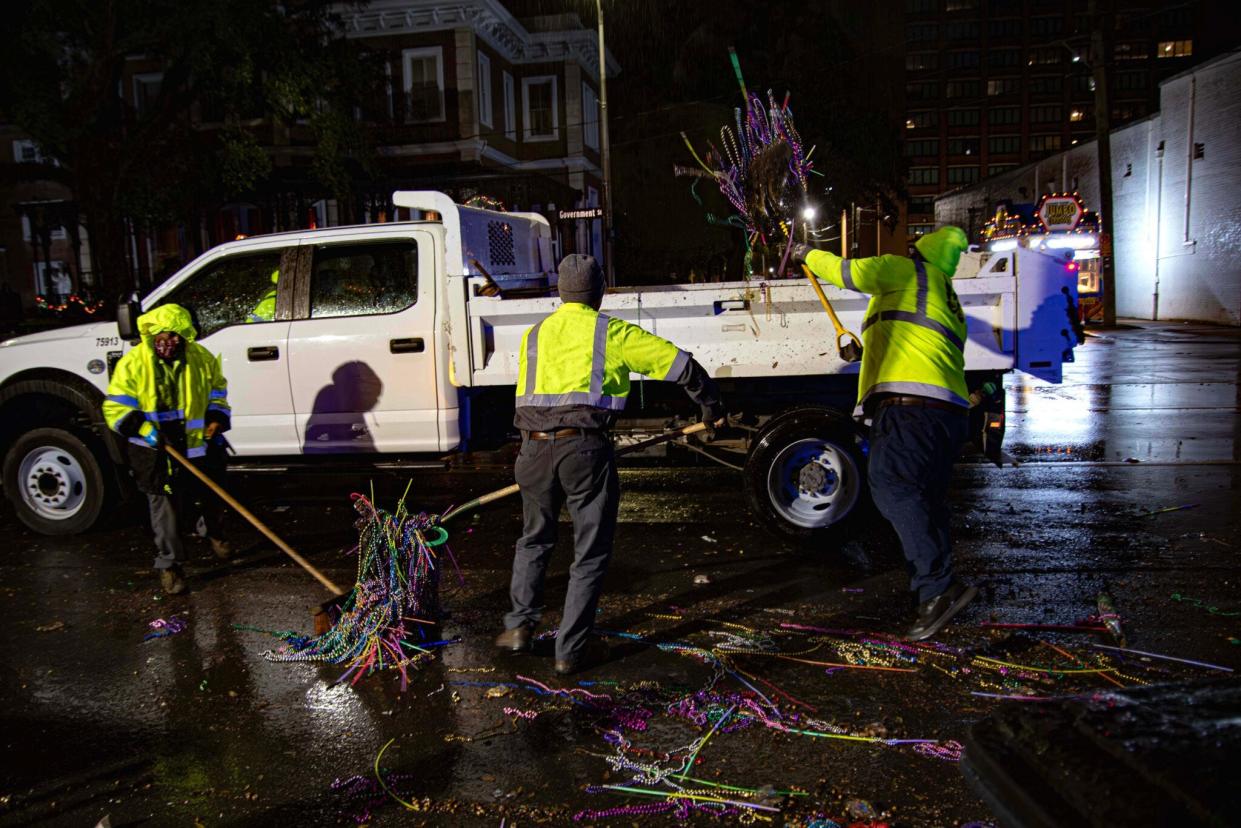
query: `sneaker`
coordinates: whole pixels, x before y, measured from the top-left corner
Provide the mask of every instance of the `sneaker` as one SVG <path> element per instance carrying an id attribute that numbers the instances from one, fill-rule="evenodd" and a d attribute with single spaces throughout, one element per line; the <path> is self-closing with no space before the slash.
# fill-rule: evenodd
<path id="1" fill-rule="evenodd" d="M 208 538 L 214 555 L 221 560 L 229 560 L 233 554 L 233 550 L 231 545 L 227 540 L 215 538 Z"/>
<path id="2" fill-rule="evenodd" d="M 978 593 L 977 588 L 953 581 L 945 591 L 934 598 L 923 602 L 918 606 L 916 621 L 907 633 L 907 640 L 920 641 L 935 635 L 947 624 L 949 620 L 969 603 Z"/>
<path id="3" fill-rule="evenodd" d="M 186 591 L 186 584 L 184 578 L 184 573 L 180 565 L 175 564 L 171 566 L 160 570 L 160 583 L 163 590 L 166 594 L 173 595 L 179 595 Z"/>
<path id="4" fill-rule="evenodd" d="M 507 629 L 495 639 L 495 646 L 500 649 L 516 653 L 530 651 L 532 644 L 533 625 L 523 624 L 515 628 Z"/>

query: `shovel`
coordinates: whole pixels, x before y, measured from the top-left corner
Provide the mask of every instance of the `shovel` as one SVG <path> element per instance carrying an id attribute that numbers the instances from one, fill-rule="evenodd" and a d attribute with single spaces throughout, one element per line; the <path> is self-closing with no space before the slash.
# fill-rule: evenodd
<path id="1" fill-rule="evenodd" d="M 818 281 L 806 265 L 802 264 L 803 271 L 809 280 L 828 315 L 836 331 L 836 342 L 840 359 L 849 363 L 857 363 L 862 359 L 863 348 L 860 340 L 843 326 Z M 845 337 L 851 340 L 842 344 Z"/>
<path id="2" fill-rule="evenodd" d="M 249 522 L 275 545 L 323 585 L 334 597 L 320 606 L 315 615 L 316 635 L 326 631 L 330 625 L 329 619 L 333 611 L 338 611 L 340 603 L 347 597 L 346 593 L 334 582 L 297 552 L 254 515 L 227 492 L 196 467 L 172 445 L 164 444 L 166 452 L 200 480 L 206 486 Z"/>

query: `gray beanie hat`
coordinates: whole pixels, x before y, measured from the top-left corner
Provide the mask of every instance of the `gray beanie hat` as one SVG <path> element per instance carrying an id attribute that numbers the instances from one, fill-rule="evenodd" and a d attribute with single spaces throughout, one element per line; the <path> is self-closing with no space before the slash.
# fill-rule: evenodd
<path id="1" fill-rule="evenodd" d="M 563 257 L 558 269 L 558 286 L 560 298 L 564 302 L 573 302 L 594 305 L 602 298 L 605 287 L 603 274 L 600 265 L 593 256 L 574 253 Z"/>

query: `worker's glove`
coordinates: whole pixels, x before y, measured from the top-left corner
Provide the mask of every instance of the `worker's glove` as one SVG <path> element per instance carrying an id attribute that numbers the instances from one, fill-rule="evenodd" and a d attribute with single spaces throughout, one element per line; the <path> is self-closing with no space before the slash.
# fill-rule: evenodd
<path id="1" fill-rule="evenodd" d="M 152 430 L 144 436 L 142 438 L 147 445 L 153 449 L 158 449 L 162 442 L 161 436 L 157 430 Z"/>
<path id="2" fill-rule="evenodd" d="M 799 242 L 793 244 L 789 252 L 789 257 L 792 263 L 798 264 L 806 262 L 807 257 L 815 248 L 808 244 Z"/>
<path id="3" fill-rule="evenodd" d="M 205 441 L 211 442 L 213 439 L 219 431 L 220 425 L 219 421 L 212 421 L 206 425 L 204 432 Z"/>
<path id="4" fill-rule="evenodd" d="M 703 437 L 709 441 L 714 438 L 716 429 L 720 420 L 723 420 L 727 414 L 726 408 L 722 402 L 715 402 L 701 405 L 701 421 L 707 426 Z"/>

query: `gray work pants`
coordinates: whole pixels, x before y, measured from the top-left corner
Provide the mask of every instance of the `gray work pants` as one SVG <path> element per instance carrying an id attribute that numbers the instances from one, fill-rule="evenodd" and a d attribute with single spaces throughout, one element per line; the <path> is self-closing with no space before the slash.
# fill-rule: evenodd
<path id="1" fill-rule="evenodd" d="M 195 533 L 204 538 L 223 539 L 223 506 L 219 499 L 186 470 L 176 468 L 170 478 L 173 494 L 147 494 L 151 524 L 156 550 L 154 566 L 158 571 L 185 562 L 185 552 L 179 532 L 179 520 L 195 518 Z M 218 481 L 223 475 L 223 466 L 206 466 L 205 470 L 212 479 Z"/>
<path id="2" fill-rule="evenodd" d="M 599 595 L 613 548 L 619 498 L 619 482 L 610 441 L 606 434 L 597 433 L 552 440 L 524 440 L 515 467 L 515 479 L 520 486 L 523 504 L 524 531 L 516 546 L 510 592 L 512 611 L 505 616 L 505 626 L 510 629 L 526 624 L 537 624 L 542 617 L 544 576 L 556 540 L 560 510 L 566 503 L 574 528 L 574 555 L 556 647 L 557 659 L 572 659 L 579 656 L 594 623 Z"/>

